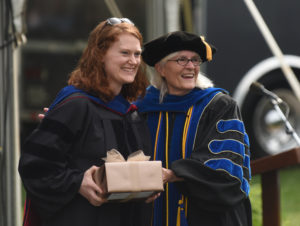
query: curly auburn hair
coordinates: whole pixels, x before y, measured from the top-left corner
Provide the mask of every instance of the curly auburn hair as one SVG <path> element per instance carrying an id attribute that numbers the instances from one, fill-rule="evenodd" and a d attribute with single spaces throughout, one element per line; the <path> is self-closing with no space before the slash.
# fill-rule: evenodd
<path id="1" fill-rule="evenodd" d="M 95 27 L 93 31 L 90 33 L 87 46 L 83 53 L 75 70 L 71 73 L 68 84 L 99 96 L 103 101 L 111 101 L 114 97 L 113 91 L 109 89 L 109 83 L 104 70 L 104 63 L 100 61 L 105 55 L 107 51 L 118 38 L 121 34 L 128 33 L 137 38 L 142 46 L 143 38 L 137 27 L 132 24 L 126 23 L 122 23 L 114 25 L 109 25 L 105 20 Z M 148 83 L 146 75 L 146 67 L 142 60 L 138 69 L 137 74 L 133 83 L 123 85 L 121 93 L 129 102 L 134 101 L 139 97 L 143 97 Z"/>

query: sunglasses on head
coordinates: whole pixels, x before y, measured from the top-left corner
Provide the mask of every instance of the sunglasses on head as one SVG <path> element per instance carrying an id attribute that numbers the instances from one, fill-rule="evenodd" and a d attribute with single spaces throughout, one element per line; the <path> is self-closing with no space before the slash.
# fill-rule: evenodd
<path id="1" fill-rule="evenodd" d="M 122 23 L 126 23 L 134 25 L 134 24 L 130 19 L 126 18 L 122 18 L 112 17 L 113 18 L 109 18 L 106 20 L 106 24 L 108 24 L 112 26 L 118 24 Z"/>

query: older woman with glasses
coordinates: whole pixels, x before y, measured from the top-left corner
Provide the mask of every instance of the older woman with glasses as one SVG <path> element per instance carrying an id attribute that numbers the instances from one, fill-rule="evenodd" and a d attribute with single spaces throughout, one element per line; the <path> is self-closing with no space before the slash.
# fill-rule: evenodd
<path id="1" fill-rule="evenodd" d="M 128 18 L 111 18 L 100 23 L 90 34 L 87 46 L 84 51 L 77 67 L 71 74 L 68 82 L 68 86 L 62 89 L 38 127 L 28 138 L 22 150 L 19 166 L 19 172 L 27 193 L 27 199 L 24 218 L 24 225 L 61 226 L 139 226 L 150 225 L 151 219 L 151 205 L 143 202 L 113 203 L 107 203 L 102 191 L 93 180 L 93 175 L 103 162 L 102 158 L 106 156 L 107 150 L 116 149 L 126 158 L 129 154 L 138 150 L 143 150 L 146 155 L 151 155 L 151 141 L 146 122 L 137 114 L 135 106 L 129 103 L 145 93 L 147 81 L 141 61 L 141 53 L 142 37 L 138 29 Z M 157 197 L 152 196 L 147 201 L 151 201 Z"/>
<path id="2" fill-rule="evenodd" d="M 199 73 L 201 64 L 211 60 L 216 49 L 202 38 L 196 35 L 181 31 L 166 34 L 144 45 L 142 56 L 144 61 L 155 69 L 151 81 L 152 85 L 148 89 L 145 98 L 139 101 L 137 105 L 140 113 L 144 114 L 147 119 L 152 136 L 153 150 L 153 158 L 162 161 L 164 166 L 164 180 L 166 184 L 165 191 L 159 198 L 155 200 L 153 226 L 200 226 L 251 226 L 251 207 L 249 199 L 250 163 L 249 140 L 238 108 L 235 102 L 224 89 L 214 88 L 212 82 L 207 78 Z"/>

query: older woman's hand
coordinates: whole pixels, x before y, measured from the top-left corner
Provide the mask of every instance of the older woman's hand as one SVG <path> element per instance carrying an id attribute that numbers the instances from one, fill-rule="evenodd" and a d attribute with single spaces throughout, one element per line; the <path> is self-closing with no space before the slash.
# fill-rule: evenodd
<path id="1" fill-rule="evenodd" d="M 152 202 L 160 196 L 161 192 L 157 193 L 156 193 L 151 196 L 147 198 L 145 202 L 148 203 Z"/>
<path id="2" fill-rule="evenodd" d="M 95 206 L 99 206 L 106 202 L 108 201 L 106 200 L 108 199 L 104 198 L 104 193 L 101 188 L 97 185 L 93 179 L 93 174 L 97 171 L 99 167 L 95 166 L 93 166 L 86 171 L 85 171 L 81 186 L 80 185 L 79 193 L 88 200 L 91 204 Z"/>
<path id="3" fill-rule="evenodd" d="M 162 169 L 163 173 L 163 183 L 172 182 L 183 181 L 184 179 L 180 177 L 177 177 L 173 171 L 169 169 L 164 168 Z"/>

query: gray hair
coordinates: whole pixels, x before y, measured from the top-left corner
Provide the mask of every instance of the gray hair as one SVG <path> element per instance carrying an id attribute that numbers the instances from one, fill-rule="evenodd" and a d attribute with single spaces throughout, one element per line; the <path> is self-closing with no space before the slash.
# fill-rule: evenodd
<path id="1" fill-rule="evenodd" d="M 148 67 L 150 71 L 149 73 L 150 75 L 150 80 L 149 78 L 151 85 L 160 90 L 160 94 L 159 101 L 161 104 L 163 101 L 164 96 L 168 93 L 167 84 L 165 80 L 158 71 L 153 68 Z M 214 86 L 213 82 L 208 78 L 201 72 L 199 72 L 196 83 L 196 87 L 200 88 L 201 89 L 206 89 Z M 175 56 L 180 52 L 178 51 L 168 55 L 158 62 L 159 65 L 163 67 L 168 60 Z"/>

